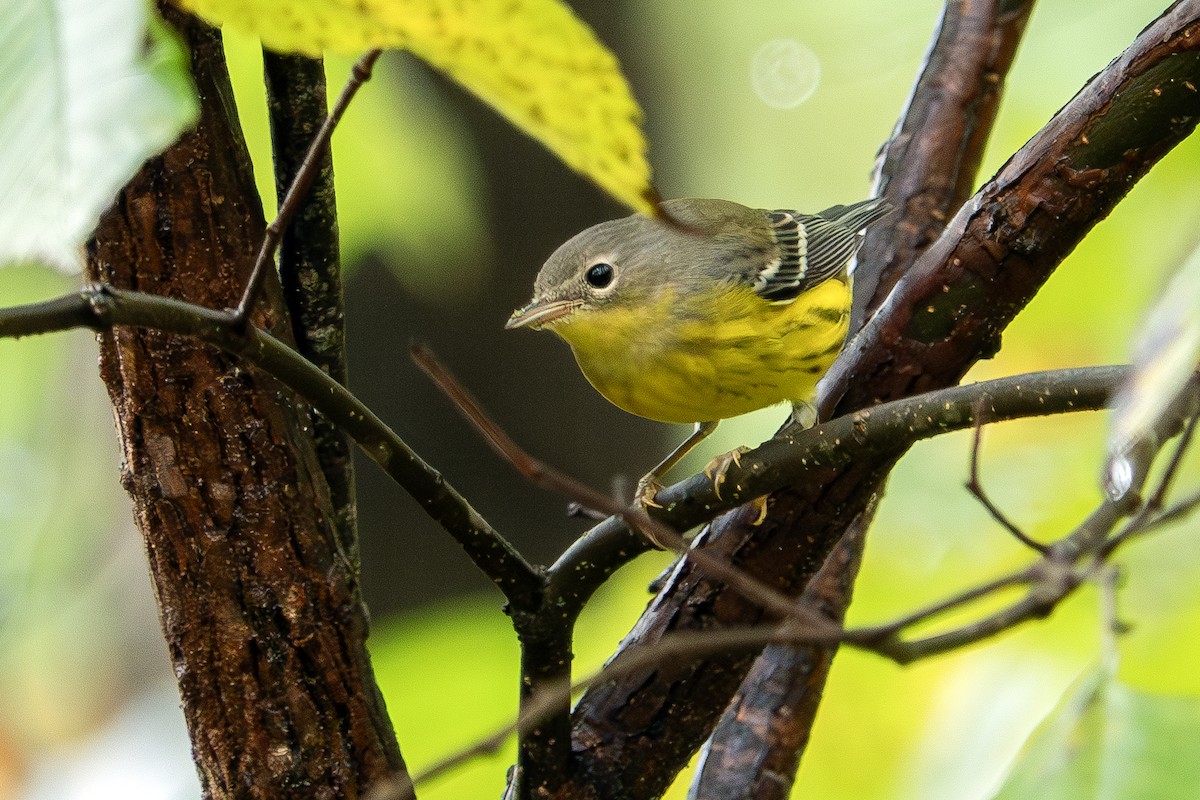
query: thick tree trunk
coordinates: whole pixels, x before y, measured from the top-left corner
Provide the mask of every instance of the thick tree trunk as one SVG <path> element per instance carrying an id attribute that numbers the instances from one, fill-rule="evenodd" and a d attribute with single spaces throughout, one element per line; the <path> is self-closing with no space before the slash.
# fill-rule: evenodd
<path id="1" fill-rule="evenodd" d="M 111 395 L 124 452 L 123 478 L 145 539 L 167 639 L 206 797 L 220 798 L 355 798 L 380 780 L 405 768 L 366 652 L 367 618 L 359 596 L 357 573 L 338 541 L 330 496 L 314 451 L 310 412 L 270 378 L 241 368 L 233 358 L 197 341 L 150 330 L 119 328 L 100 336 L 102 374 Z M 142 168 L 101 223 L 89 251 L 89 278 L 221 309 L 235 304 L 264 232 L 262 213 L 228 85 L 219 35 L 187 17 L 168 12 L 189 43 L 204 110 L 198 129 Z M 256 323 L 287 336 L 276 285 L 261 302 Z"/>

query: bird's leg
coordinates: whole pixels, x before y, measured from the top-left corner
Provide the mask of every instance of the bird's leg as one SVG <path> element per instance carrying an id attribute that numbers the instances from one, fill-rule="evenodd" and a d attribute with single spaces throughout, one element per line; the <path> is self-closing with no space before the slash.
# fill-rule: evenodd
<path id="1" fill-rule="evenodd" d="M 793 402 L 791 416 L 792 421 L 804 430 L 814 427 L 817 421 L 817 408 L 811 403 L 803 401 Z"/>
<path id="2" fill-rule="evenodd" d="M 645 506 L 662 507 L 653 499 L 662 487 L 659 479 L 679 462 L 685 456 L 716 429 L 719 421 L 697 422 L 693 432 L 676 448 L 638 482 L 634 500 Z"/>

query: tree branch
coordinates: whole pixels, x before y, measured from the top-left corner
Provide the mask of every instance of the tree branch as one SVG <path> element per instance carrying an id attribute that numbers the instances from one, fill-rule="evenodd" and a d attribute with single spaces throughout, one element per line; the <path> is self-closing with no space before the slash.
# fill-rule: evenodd
<path id="1" fill-rule="evenodd" d="M 971 194 L 1002 96 L 1005 78 L 1010 69 L 1034 4 L 1033 0 L 948 0 L 928 57 L 896 129 L 887 144 L 877 178 L 878 195 L 888 198 L 898 211 L 868 229 L 854 274 L 851 331 L 859 330 L 918 257 L 937 239 L 954 213 Z"/>
<path id="2" fill-rule="evenodd" d="M 731 468 L 723 500 L 716 499 L 711 482 L 698 476 L 663 491 L 666 508 L 655 514 L 686 527 L 740 501 L 743 496 L 755 496 L 783 482 L 802 481 L 811 472 L 895 449 L 898 441 L 910 441 L 972 426 L 983 407 L 979 398 L 988 398 L 987 417 L 994 420 L 1103 407 L 1109 393 L 1127 371 L 1123 368 L 1105 367 L 1031 374 L 949 389 L 926 396 L 905 399 L 832 421 L 789 440 L 772 440 L 744 457 L 740 466 Z M 436 477 L 419 470 L 415 478 L 405 471 L 421 465 L 404 456 L 404 444 L 349 392 L 277 340 L 253 327 L 241 335 L 230 324 L 229 315 L 164 298 L 101 288 L 39 304 L 0 310 L 0 336 L 23 335 L 80 326 L 106 331 L 115 326 L 143 326 L 203 338 L 271 374 L 326 413 L 405 487 Z M 534 625 L 554 624 L 569 656 L 571 625 L 592 591 L 628 557 L 618 556 L 624 540 L 632 552 L 642 552 L 648 546 L 642 536 L 632 536 L 609 521 L 579 542 L 550 570 L 546 595 L 541 596 L 534 568 L 506 563 L 519 555 L 505 551 L 474 556 L 490 574 L 512 578 L 500 584 L 507 594 L 541 602 L 514 609 L 514 621 L 526 638 L 536 639 Z M 710 577 L 737 587 L 746 597 L 783 615 L 796 608 L 784 598 L 765 602 L 760 590 L 742 585 L 756 582 L 701 551 L 690 554 Z M 471 513 L 465 501 L 451 502 L 448 517 L 429 504 L 437 495 L 427 495 L 426 508 L 461 540 L 473 538 L 458 530 L 462 512 Z M 547 619 L 530 622 L 531 612 L 520 609 L 540 608 Z M 532 576 L 526 589 L 515 593 L 527 568 Z M 480 530 L 474 548 L 491 540 L 487 532 Z M 604 506 L 604 496 L 586 496 L 583 501 Z M 545 653 L 533 661 L 562 664 Z"/>
<path id="3" fill-rule="evenodd" d="M 805 750 L 830 665 L 837 651 L 837 645 L 812 642 L 774 643 L 768 644 L 753 665 L 705 747 L 688 796 L 690 800 L 786 800 L 790 795 L 801 753 Z M 873 504 L 854 522 L 801 595 L 798 604 L 820 610 L 830 621 L 842 624 L 862 558 L 866 534 L 875 511 Z"/>
<path id="4" fill-rule="evenodd" d="M 998 506 L 993 503 L 985 489 L 980 477 L 980 459 L 983 429 L 986 423 L 983 413 L 977 415 L 969 462 L 969 476 L 964 487 L 984 508 L 995 521 L 1026 547 L 1045 554 L 1048 548 L 1028 535 L 1007 517 Z"/>
<path id="5" fill-rule="evenodd" d="M 1088 230 L 1111 210 L 1144 172 L 1194 129 L 1200 107 L 1194 87 L 1200 84 L 1200 2 L 1180 2 L 1141 33 L 1128 50 L 1093 80 L 965 206 L 945 234 L 925 253 L 834 366 L 827 385 L 843 414 L 878 402 L 956 383 L 975 361 L 996 351 L 999 334 Z M 650 797 L 662 792 L 714 722 L 715 711 L 728 702 L 749 660 L 727 656 L 589 689 L 576 706 L 574 731 L 576 759 L 575 779 L 559 796 Z M 767 520 L 756 529 L 717 522 L 698 541 L 780 590 L 793 593 L 805 584 L 849 524 L 879 491 L 903 448 L 841 467 L 812 472 L 807 481 L 771 495 Z M 762 612 L 741 602 L 685 565 L 665 588 L 624 646 L 655 641 L 671 629 L 753 622 Z M 671 713 L 685 707 L 698 713 Z"/>
<path id="6" fill-rule="evenodd" d="M 298 177 L 312 148 L 320 155 L 311 167 L 317 173 L 283 232 L 279 253 L 279 268 L 283 297 L 292 325 L 292 335 L 297 351 L 341 384 L 347 385 L 344 308 L 332 155 L 320 132 L 326 115 L 326 85 L 323 60 L 299 55 L 281 54 L 263 49 L 263 58 L 277 198 L 285 198 Z M 357 567 L 359 560 L 355 483 L 350 441 L 321 413 L 314 414 L 313 437 L 321 467 L 330 490 L 339 538 L 348 557 Z"/>
<path id="7" fill-rule="evenodd" d="M 1134 486 L 1139 489 L 1166 443 L 1183 429 L 1149 500 L 1142 503 L 1135 493 L 1106 498 L 1071 532 L 1044 549 L 1042 559 L 1024 569 L 968 590 L 887 624 L 848 632 L 844 640 L 869 649 L 903 664 L 978 642 L 1032 619 L 1046 616 L 1085 581 L 1112 573 L 1106 561 L 1134 536 L 1157 527 L 1157 511 L 1163 506 L 1184 455 L 1192 442 L 1200 391 L 1200 385 L 1196 381 L 1159 421 L 1150 439 L 1154 444 L 1134 475 Z M 1023 584 L 1029 587 L 1025 596 L 998 611 L 956 629 L 918 639 L 903 640 L 904 630 L 1007 588 Z"/>
<path id="8" fill-rule="evenodd" d="M 828 609 L 845 600 L 845 593 L 826 589 L 822 610 L 809 603 L 796 603 L 731 564 L 717 560 L 703 549 L 688 549 L 683 539 L 635 505 L 628 508 L 529 455 L 490 418 L 475 399 L 423 345 L 411 349 L 414 360 L 503 459 L 534 484 L 620 518 L 644 532 L 650 540 L 677 551 L 712 580 L 720 581 L 770 615 L 829 646 L 841 637 L 840 627 L 831 621 Z M 568 754 L 564 747 L 572 634 L 576 610 L 548 591 L 541 608 L 511 614 L 521 642 L 522 662 L 522 699 L 518 765 L 511 775 L 510 795 L 529 796 L 543 793 L 564 780 Z M 956 415 L 978 419 L 991 398 L 980 386 L 951 389 L 938 396 L 896 402 L 904 412 L 895 416 L 886 406 L 875 410 L 911 436 L 924 425 L 943 433 Z M 1045 390 L 1046 374 L 1006 380 L 1007 395 L 1000 404 L 1007 411 L 1015 397 L 1037 400 L 1029 406 L 1034 414 L 1045 413 L 1057 404 L 1046 400 L 1056 394 L 1069 408 L 1096 399 L 1095 394 L 1062 384 L 1063 374 L 1056 374 L 1057 392 Z M 871 413 L 862 413 L 851 422 L 859 440 L 866 443 L 883 428 L 872 424 Z M 658 652 L 653 644 L 612 665 L 608 675 L 629 674 L 648 652 Z M 817 434 L 814 446 L 798 452 L 793 448 L 782 458 L 805 466 L 828 441 Z M 700 644 L 703 652 L 726 652 L 735 647 L 722 635 Z M 444 763 L 448 765 L 493 747 L 495 736 Z M 852 580 L 835 572 L 842 564 L 834 563 L 827 584 Z M 1122 370 L 1101 370 L 1110 388 Z M 834 436 L 831 446 L 836 453 L 841 448 L 840 437 Z M 953 394 L 959 401 L 957 406 L 947 399 Z M 895 447 L 884 438 L 882 447 Z M 856 549 L 860 543 L 852 540 L 848 545 Z"/>
<path id="9" fill-rule="evenodd" d="M 542 591 L 542 576 L 434 469 L 421 459 L 398 435 L 344 387 L 276 338 L 252 325 L 240 332 L 230 314 L 163 297 L 100 286 L 42 303 L 0 309 L 0 337 L 24 336 L 85 326 L 104 333 L 120 326 L 139 327 L 199 338 L 266 372 L 296 393 L 333 422 L 455 538 L 466 553 L 513 603 L 521 607 L 536 607 Z"/>
<path id="10" fill-rule="evenodd" d="M 531 732 L 579 689 L 700 659 L 713 654 L 766 649 L 781 654 L 776 660 L 760 657 L 750 675 L 760 684 L 742 693 L 725 715 L 733 721 L 722 727 L 724 741 L 708 755 L 726 764 L 703 764 L 693 794 L 704 797 L 743 796 L 753 786 L 755 799 L 786 795 L 788 779 L 801 746 L 793 740 L 807 737 L 808 705 L 816 702 L 818 688 L 805 679 L 822 674 L 809 663 L 842 643 L 905 663 L 981 641 L 1035 617 L 1046 616 L 1080 584 L 1095 577 L 1109 581 L 1114 570 L 1104 561 L 1126 531 L 1080 550 L 1081 532 L 1093 529 L 1099 516 L 1093 513 L 1031 566 L 972 587 L 883 624 L 843 630 L 835 618 L 845 607 L 868 519 L 857 520 L 795 605 L 805 613 L 790 615 L 782 621 L 704 630 L 672 631 L 657 642 L 630 647 L 617 659 L 570 687 L 564 679 L 541 687 L 523 708 L 519 719 L 443 760 L 415 779 L 418 784 L 482 754 L 495 752 L 510 734 Z M 1030 587 L 1026 596 L 1000 611 L 963 626 L 919 640 L 903 640 L 903 632 L 1007 590 L 1022 586 Z M 1154 436 L 1161 442 L 1183 423 L 1184 430 L 1152 495 L 1163 503 L 1196 426 L 1194 413 L 1184 421 L 1176 414 L 1165 417 Z M 1143 532 L 1159 524 L 1161 518 L 1144 510 L 1158 507 L 1152 500 L 1128 524 L 1141 524 Z M 1109 498 L 1100 507 L 1123 508 L 1112 521 L 1133 510 L 1127 501 Z M 748 702 L 774 695 L 778 701 L 752 706 Z M 778 700 L 789 696 L 799 714 L 787 712 L 791 706 Z M 1181 506 L 1175 506 L 1175 517 L 1187 511 Z M 1176 409 L 1192 413 L 1190 403 Z M 755 681 L 748 677 L 744 689 Z"/>
<path id="11" fill-rule="evenodd" d="M 650 516 L 675 530 L 688 530 L 722 512 L 784 486 L 803 484 L 819 479 L 828 472 L 887 455 L 918 441 L 952 431 L 973 427 L 981 410 L 990 422 L 1103 407 L 1117 384 L 1127 373 L 1126 367 L 1107 366 L 1039 372 L 959 386 L 890 402 L 832 420 L 805 431 L 771 439 L 742 456 L 740 465 L 731 465 L 718 499 L 710 480 L 700 473 L 662 490 L 656 495 L 663 508 L 650 510 Z M 547 594 L 567 612 L 577 612 L 609 575 L 651 546 L 619 519 L 609 518 L 578 539 L 548 571 Z M 979 399 L 987 397 L 987 404 L 980 406 Z"/>

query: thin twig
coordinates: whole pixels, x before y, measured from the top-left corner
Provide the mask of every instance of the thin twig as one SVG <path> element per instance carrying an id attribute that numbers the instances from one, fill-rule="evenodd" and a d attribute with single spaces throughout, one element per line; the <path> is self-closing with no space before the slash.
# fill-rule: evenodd
<path id="1" fill-rule="evenodd" d="M 1151 497 L 1117 535 L 1107 538 L 1107 534 L 1130 512 L 1124 498 L 1108 497 L 1069 534 L 1050 546 L 1041 560 L 1025 569 L 972 589 L 885 625 L 847 631 L 844 638 L 903 663 L 980 641 L 1028 620 L 1048 614 L 1085 582 L 1098 577 L 1103 579 L 1106 593 L 1106 616 L 1116 633 L 1127 627 L 1117 618 L 1115 602 L 1116 569 L 1107 562 L 1116 549 L 1135 535 L 1143 534 L 1159 524 L 1167 514 L 1154 515 L 1164 502 L 1194 435 L 1198 414 L 1194 412 L 1189 416 Z M 899 637 L 903 630 L 953 608 L 978 599 L 1007 586 L 1026 583 L 1031 588 L 1025 597 L 995 613 L 958 628 L 922 639 L 905 641 Z M 1171 519 L 1177 518 L 1200 505 L 1200 494 L 1171 508 Z M 1162 429 L 1173 429 L 1178 423 L 1167 415 L 1160 423 Z M 1148 471 L 1154 459 L 1154 447 L 1150 447 L 1142 470 Z"/>
<path id="2" fill-rule="evenodd" d="M 328 144 L 335 128 L 358 89 L 370 78 L 375 63 L 381 54 L 382 50 L 371 50 L 362 56 L 352 69 L 351 75 L 321 128 L 315 137 L 273 221 L 268 225 L 252 271 L 238 305 L 232 312 L 233 324 L 243 328 L 248 325 L 249 317 L 267 274 L 268 265 L 273 265 L 274 255 L 287 223 L 296 211 L 319 169 L 321 156 Z"/>
<path id="3" fill-rule="evenodd" d="M 676 663 L 713 653 L 758 648 L 774 642 L 793 646 L 846 644 L 905 664 L 982 641 L 1030 620 L 1046 615 L 1081 585 L 1096 576 L 1110 582 L 1117 576 L 1112 568 L 1097 561 L 1081 569 L 1051 552 L 1033 565 L 970 588 L 891 621 L 876 625 L 844 629 L 809 605 L 808 610 L 823 621 L 817 627 L 804 627 L 807 620 L 792 616 L 779 623 L 698 631 L 674 631 L 655 643 L 632 647 L 600 670 L 574 684 L 543 687 L 523 709 L 520 717 L 472 745 L 438 762 L 415 779 L 418 785 L 475 757 L 497 751 L 511 734 L 533 727 L 548 711 L 579 691 L 605 681 L 617 680 L 666 663 Z M 969 624 L 912 641 L 900 638 L 904 631 L 1009 588 L 1025 585 L 1031 588 L 1022 599 Z M 1098 515 L 1092 514 L 1080 527 L 1087 526 Z M 1076 559 L 1082 559 L 1087 553 L 1077 552 Z M 1200 505 L 1200 494 L 1192 506 Z"/>
<path id="4" fill-rule="evenodd" d="M 1177 502 L 1166 509 L 1152 520 L 1148 521 L 1142 528 L 1142 533 L 1146 532 L 1179 519 L 1194 511 L 1200 504 L 1200 491 L 1196 491 L 1182 500 Z"/>
<path id="5" fill-rule="evenodd" d="M 587 507 L 618 517 L 653 541 L 690 559 L 710 577 L 722 581 L 762 608 L 782 617 L 794 617 L 807 624 L 822 625 L 809 610 L 796 605 L 794 600 L 749 575 L 735 565 L 726 562 L 702 550 L 691 548 L 684 538 L 661 522 L 652 518 L 638 506 L 626 506 L 528 454 L 491 419 L 473 397 L 424 345 L 416 344 L 410 349 L 413 359 L 503 459 L 507 461 L 523 476 L 539 487 L 556 492 Z"/>
<path id="6" fill-rule="evenodd" d="M 986 407 L 991 400 L 987 395 L 982 394 L 976 404 L 974 432 L 970 454 L 970 467 L 969 478 L 965 485 L 969 493 L 973 495 L 995 520 L 1019 541 L 1023 544 L 1044 555 L 1048 550 L 1046 546 L 1032 539 L 1010 520 L 990 499 L 983 487 L 979 477 L 979 469 L 982 433 L 985 423 Z"/>
<path id="7" fill-rule="evenodd" d="M 95 285 L 65 297 L 26 306 L 0 308 L 0 337 L 24 335 L 83 327 L 102 332 L 118 325 L 146 327 L 201 339 L 265 371 L 336 423 L 344 432 L 458 542 L 475 564 L 495 583 L 516 608 L 528 608 L 539 604 L 545 579 L 437 471 L 424 461 L 388 426 L 345 387 L 270 334 L 250 325 L 241 334 L 230 326 L 229 313 L 197 306 L 170 298 Z"/>
<path id="8" fill-rule="evenodd" d="M 794 616 L 780 622 L 698 631 L 674 631 L 655 643 L 634 646 L 595 672 L 571 684 L 544 685 L 524 704 L 518 718 L 499 727 L 470 745 L 438 761 L 413 778 L 418 786 L 472 759 L 497 752 L 510 736 L 528 731 L 575 693 L 600 683 L 617 680 L 669 663 L 685 663 L 714 653 L 756 649 L 774 643 L 796 646 L 825 646 L 844 644 L 906 663 L 950 649 L 946 642 L 962 640 L 958 647 L 996 634 L 1046 610 L 1046 604 L 1060 598 L 1042 589 L 1030 593 L 1023 600 L 979 622 L 922 640 L 906 641 L 897 638 L 904 629 L 925 622 L 938 614 L 1011 586 L 1048 580 L 1040 565 L 995 580 L 886 624 L 845 630 L 810 606 L 809 610 L 823 622 L 814 630 Z M 1057 576 L 1054 581 L 1063 595 L 1080 582 Z"/>
<path id="9" fill-rule="evenodd" d="M 309 190 L 298 196 L 302 199 L 288 224 L 284 225 L 278 252 L 278 267 L 283 299 L 297 351 L 343 385 L 348 382 L 345 342 L 345 312 L 335 187 L 331 153 L 328 147 L 321 150 Z M 313 141 L 328 117 L 324 60 L 303 55 L 278 53 L 265 47 L 262 52 L 277 197 L 286 196 L 313 149 Z M 351 441 L 328 418 L 316 413 L 312 417 L 312 437 L 319 462 L 329 488 L 334 520 L 343 551 L 356 567 L 359 561 L 356 490 Z"/>
<path id="10" fill-rule="evenodd" d="M 1183 458 L 1192 442 L 1200 412 L 1199 410 L 1188 417 L 1167 465 L 1156 486 L 1155 490 L 1136 515 L 1124 527 L 1119 533 L 1106 542 L 1102 552 L 1107 557 L 1130 538 L 1155 526 L 1167 515 L 1159 514 L 1165 503 L 1167 494 L 1177 474 Z"/>
<path id="11" fill-rule="evenodd" d="M 1034 569 L 1026 568 L 976 586 L 907 614 L 887 623 L 850 629 L 846 633 L 844 638 L 847 643 L 873 650 L 879 641 L 896 636 L 903 630 L 979 600 L 1007 588 L 1032 583 L 1038 578 Z"/>
<path id="12" fill-rule="evenodd" d="M 825 470 L 840 468 L 896 450 L 910 443 L 974 425 L 974 403 L 981 392 L 990 396 L 993 421 L 1103 408 L 1111 391 L 1128 371 L 1122 366 L 1033 373 L 954 387 L 898 400 L 834 419 L 785 439 L 772 439 L 743 456 L 740 465 L 731 466 L 720 500 L 715 497 L 711 481 L 699 474 L 659 491 L 656 500 L 665 506 L 654 513 L 674 528 L 684 530 L 711 519 L 716 513 L 784 486 L 802 485 Z M 548 594 L 576 609 L 613 571 L 645 550 L 645 543 L 616 520 L 609 519 L 578 538 L 548 571 Z"/>
<path id="13" fill-rule="evenodd" d="M 436 762 L 414 777 L 413 782 L 418 785 L 433 779 L 475 758 L 496 753 L 512 735 L 528 732 L 557 707 L 582 690 L 606 681 L 614 680 L 668 663 L 678 663 L 713 653 L 735 650 L 755 650 L 772 643 L 797 645 L 834 644 L 839 640 L 840 628 L 826 619 L 821 632 L 805 629 L 801 621 L 791 618 L 782 622 L 707 631 L 691 631 L 672 633 L 657 643 L 630 649 L 620 660 L 612 662 L 574 683 L 542 686 L 522 708 L 517 719 L 499 727 L 468 746 Z"/>
<path id="14" fill-rule="evenodd" d="M 652 542 L 674 549 L 686 549 L 686 542 L 675 532 L 651 518 L 639 508 L 623 506 L 607 496 L 551 467 L 527 453 L 497 424 L 489 417 L 475 398 L 439 361 L 427 345 L 413 344 L 409 351 L 414 361 L 485 439 L 495 452 L 529 481 L 540 487 L 563 495 L 584 507 L 620 517 L 630 526 L 643 532 Z"/>

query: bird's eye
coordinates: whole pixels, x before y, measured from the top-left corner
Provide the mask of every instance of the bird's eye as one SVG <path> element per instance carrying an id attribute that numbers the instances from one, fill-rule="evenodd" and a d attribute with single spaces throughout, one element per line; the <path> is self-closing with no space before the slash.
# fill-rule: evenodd
<path id="1" fill-rule="evenodd" d="M 613 281 L 615 274 L 614 267 L 610 264 L 601 262 L 595 264 L 588 268 L 584 276 L 587 283 L 594 288 L 601 289 L 608 287 Z"/>

